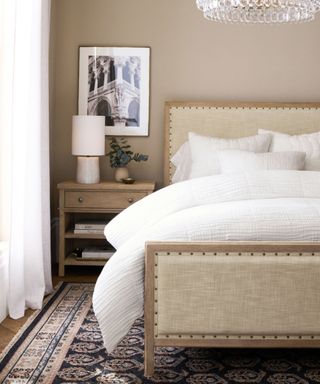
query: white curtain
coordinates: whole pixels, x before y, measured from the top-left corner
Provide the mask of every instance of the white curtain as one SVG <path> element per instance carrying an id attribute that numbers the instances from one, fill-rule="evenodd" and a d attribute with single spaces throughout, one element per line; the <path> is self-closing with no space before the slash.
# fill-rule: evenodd
<path id="1" fill-rule="evenodd" d="M 1 188 L 0 203 L 0 241 L 8 243 L 9 271 L 9 280 L 8 301 L 9 315 L 13 318 L 22 317 L 26 308 L 41 309 L 44 294 L 52 291 L 50 249 L 49 159 L 48 81 L 49 32 L 50 28 L 50 0 L 0 0 L 0 131 L 1 161 L 0 184 Z"/>

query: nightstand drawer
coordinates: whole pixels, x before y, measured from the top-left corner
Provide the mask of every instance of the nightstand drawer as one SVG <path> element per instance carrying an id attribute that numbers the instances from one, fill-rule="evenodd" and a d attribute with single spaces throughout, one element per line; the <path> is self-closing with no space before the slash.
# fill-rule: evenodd
<path id="1" fill-rule="evenodd" d="M 69 191 L 65 193 L 65 208 L 95 208 L 122 209 L 127 207 L 137 201 L 141 199 L 147 195 L 147 193 L 139 192 L 113 192 L 103 191 L 105 192 L 97 191 Z"/>

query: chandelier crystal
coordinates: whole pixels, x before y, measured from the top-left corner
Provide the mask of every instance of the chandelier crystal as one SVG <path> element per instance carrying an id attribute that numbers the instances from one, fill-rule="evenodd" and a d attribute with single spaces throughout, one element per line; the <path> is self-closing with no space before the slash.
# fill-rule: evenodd
<path id="1" fill-rule="evenodd" d="M 269 24 L 299 22 L 305 22 L 314 20 L 315 14 L 320 10 L 320 0 L 196 0 L 197 6 L 203 13 L 205 18 L 215 21 L 233 23 L 262 23 Z"/>

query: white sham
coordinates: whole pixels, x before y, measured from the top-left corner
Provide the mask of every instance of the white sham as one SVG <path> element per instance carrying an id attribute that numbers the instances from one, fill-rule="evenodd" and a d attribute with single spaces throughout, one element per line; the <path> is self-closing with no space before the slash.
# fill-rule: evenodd
<path id="1" fill-rule="evenodd" d="M 228 173 L 232 173 L 253 171 L 266 170 L 302 170 L 304 169 L 306 153 L 302 152 L 292 152 L 256 153 L 238 150 L 225 150 L 217 152 L 219 160 L 221 173 L 223 174 Z"/>
<path id="2" fill-rule="evenodd" d="M 306 153 L 305 170 L 316 171 L 320 171 L 320 132 L 310 133 L 311 134 L 292 135 L 261 129 L 259 129 L 259 134 L 265 134 L 267 133 L 272 135 L 272 138 L 269 151 L 271 152 L 294 151 L 300 151 Z"/>
<path id="3" fill-rule="evenodd" d="M 265 134 L 233 139 L 228 139 L 204 136 L 191 132 L 189 134 L 189 141 L 192 161 L 190 174 L 189 177 L 191 179 L 220 173 L 220 169 L 219 160 L 216 152 L 220 150 L 231 149 L 243 150 L 260 153 L 268 151 L 271 140 L 271 134 Z"/>

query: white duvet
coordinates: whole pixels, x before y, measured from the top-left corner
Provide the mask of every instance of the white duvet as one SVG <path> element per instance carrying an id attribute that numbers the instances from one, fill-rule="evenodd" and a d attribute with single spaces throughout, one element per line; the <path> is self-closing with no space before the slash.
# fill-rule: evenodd
<path id="1" fill-rule="evenodd" d="M 93 297 L 94 310 L 102 332 L 105 346 L 109 352 L 113 350 L 121 339 L 126 335 L 135 319 L 143 315 L 143 293 L 144 247 L 145 242 L 154 240 L 191 241 L 218 241 L 239 240 L 262 241 L 297 241 L 320 242 L 320 172 L 294 171 L 261 171 L 257 173 L 245 173 L 234 175 L 216 175 L 182 182 L 162 189 L 139 201 L 121 213 L 105 227 L 106 238 L 117 250 L 111 260 L 107 263 L 97 281 Z"/>

